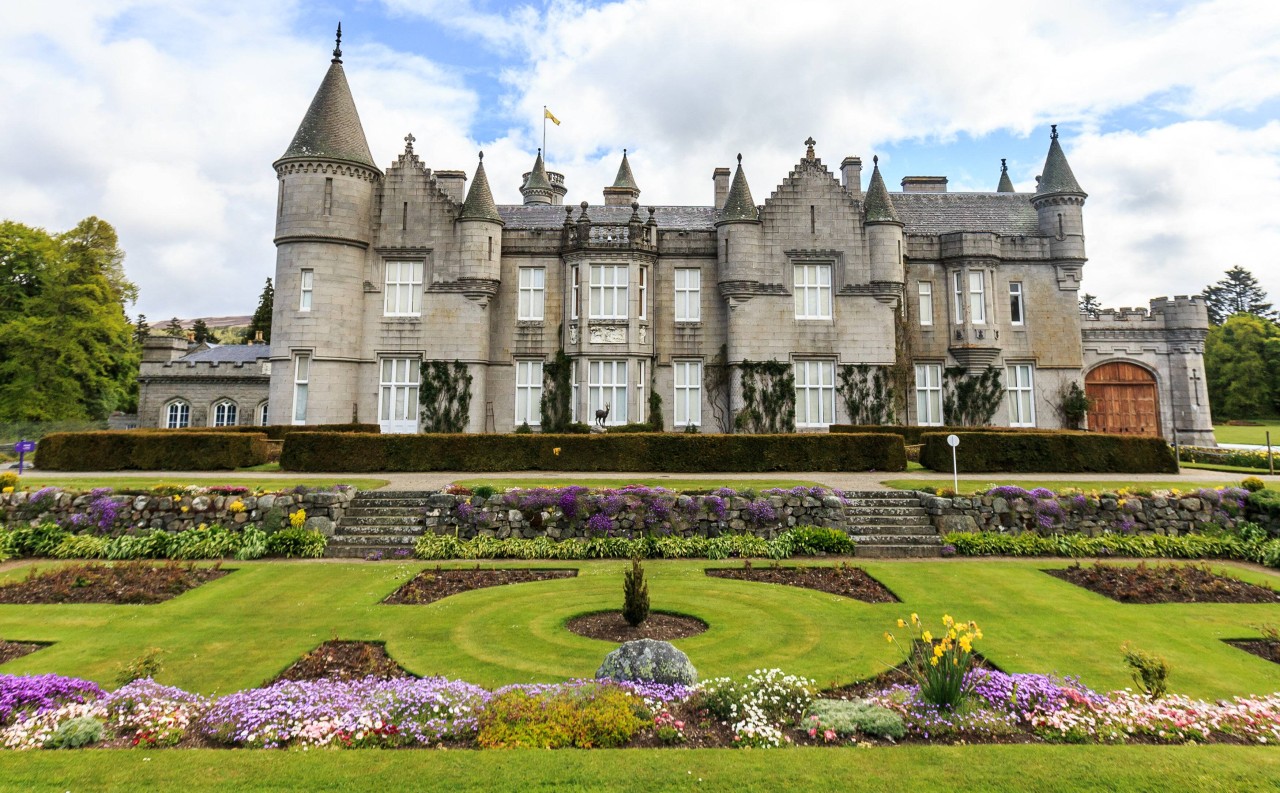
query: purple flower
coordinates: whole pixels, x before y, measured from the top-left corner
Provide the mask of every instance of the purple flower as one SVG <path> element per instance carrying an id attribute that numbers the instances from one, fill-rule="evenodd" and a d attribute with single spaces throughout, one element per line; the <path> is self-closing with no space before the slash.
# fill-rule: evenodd
<path id="1" fill-rule="evenodd" d="M 709 495 L 702 498 L 703 506 L 707 509 L 708 513 L 714 516 L 716 520 L 721 521 L 725 520 L 727 513 L 727 507 L 725 497 L 718 495 Z"/>
<path id="2" fill-rule="evenodd" d="M 98 699 L 103 693 L 95 682 L 52 674 L 31 676 L 0 675 L 0 725 L 10 723 L 20 713 L 40 714 L 71 703 L 84 703 Z"/>
<path id="3" fill-rule="evenodd" d="M 586 525 L 589 535 L 599 535 L 608 534 L 613 529 L 613 523 L 609 516 L 603 512 L 599 512 L 592 515 L 588 520 Z"/>
<path id="4" fill-rule="evenodd" d="M 744 508 L 743 513 L 744 519 L 753 526 L 758 528 L 763 526 L 776 520 L 777 516 L 775 509 L 767 500 L 760 499 L 751 502 Z"/>

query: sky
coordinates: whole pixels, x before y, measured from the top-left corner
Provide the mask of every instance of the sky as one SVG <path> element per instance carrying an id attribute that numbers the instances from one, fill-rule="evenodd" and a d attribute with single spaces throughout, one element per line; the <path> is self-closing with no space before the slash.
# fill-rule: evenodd
<path id="1" fill-rule="evenodd" d="M 403 150 L 406 132 L 428 168 L 474 170 L 479 149 L 498 203 L 518 203 L 520 180 L 542 142 L 544 104 L 563 122 L 547 129 L 548 166 L 565 174 L 569 202 L 601 203 L 626 148 L 645 204 L 711 204 L 712 171 L 741 155 L 755 199 L 762 203 L 803 155 L 807 136 L 833 172 L 845 156 L 878 157 L 891 190 L 908 175 L 946 175 L 951 191 L 994 191 L 1003 157 L 1018 191 L 1033 191 L 1055 122 L 1071 167 L 1088 196 L 1083 214 L 1089 255 L 1082 287 L 1110 307 L 1144 305 L 1153 296 L 1197 293 L 1236 264 L 1251 270 L 1280 305 L 1280 3 L 1273 0 L 1129 0 L 892 2 L 737 0 L 548 0 L 523 4 L 476 0 L 8 0 L 0 30 L 0 217 L 57 232 L 93 214 L 115 225 L 140 297 L 129 313 L 145 313 L 154 325 L 168 318 L 252 314 L 265 279 L 273 275 L 276 178 L 270 164 L 285 151 L 330 62 L 335 25 L 342 21 L 344 65 L 374 158 L 384 168 Z"/>

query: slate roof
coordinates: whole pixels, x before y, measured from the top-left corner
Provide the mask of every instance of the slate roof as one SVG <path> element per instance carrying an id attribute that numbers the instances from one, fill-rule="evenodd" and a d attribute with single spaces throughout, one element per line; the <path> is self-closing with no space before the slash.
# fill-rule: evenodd
<path id="1" fill-rule="evenodd" d="M 1011 236 L 1039 234 L 1038 216 L 1031 203 L 1029 194 L 1009 193 L 893 193 L 892 198 L 898 217 L 905 225 L 905 234 L 941 234 L 955 231 L 990 232 Z"/>
<path id="2" fill-rule="evenodd" d="M 557 229 L 563 226 L 566 215 L 564 205 L 504 205 L 497 208 L 506 229 Z M 660 228 L 683 230 L 713 230 L 717 213 L 713 207 L 685 206 L 657 206 L 655 216 Z M 587 213 L 593 223 L 626 225 L 632 216 L 631 206 L 590 206 Z M 573 217 L 574 221 L 581 211 L 574 206 Z M 643 206 L 640 213 L 642 218 L 647 218 L 647 211 Z"/>
<path id="3" fill-rule="evenodd" d="M 241 345 L 223 344 L 225 345 L 212 345 L 207 349 L 200 350 L 179 358 L 177 362 L 188 363 L 217 363 L 221 364 L 252 363 L 258 360 L 264 360 L 269 358 L 270 348 L 269 344 Z"/>
<path id="4" fill-rule="evenodd" d="M 1055 128 L 1043 171 L 1036 192 L 1037 196 L 1052 193 L 1076 193 L 1083 194 L 1084 192 L 1074 176 L 1058 140 Z"/>
<path id="5" fill-rule="evenodd" d="M 757 207 L 752 197 L 741 162 L 741 156 L 739 154 L 737 168 L 722 211 L 722 219 L 727 221 L 742 220 L 757 221 L 759 216 Z"/>
<path id="6" fill-rule="evenodd" d="M 613 187 L 639 190 L 630 166 L 625 149 L 624 153 Z"/>
<path id="7" fill-rule="evenodd" d="M 502 222 L 502 219 L 494 202 L 482 161 L 483 153 L 481 153 L 480 160 L 474 178 L 459 216 L 459 220 L 480 219 Z"/>
<path id="8" fill-rule="evenodd" d="M 314 97 L 291 143 L 281 159 L 300 157 L 314 157 L 352 162 L 376 169 L 341 63 L 335 58 Z"/>
<path id="9" fill-rule="evenodd" d="M 890 197 L 876 162 L 864 201 L 864 205 L 867 222 L 900 222 L 901 220 L 895 210 L 894 200 Z"/>

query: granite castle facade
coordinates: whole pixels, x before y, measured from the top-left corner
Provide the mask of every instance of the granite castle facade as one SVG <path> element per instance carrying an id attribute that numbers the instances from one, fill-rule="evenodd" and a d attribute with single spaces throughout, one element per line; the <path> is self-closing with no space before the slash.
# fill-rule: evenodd
<path id="1" fill-rule="evenodd" d="M 1083 384 L 1095 403 L 1088 420 L 1092 429 L 1180 436 L 1183 443 L 1213 444 L 1201 353 L 1209 321 L 1200 298 L 1155 299 L 1148 308 L 1081 316 L 1077 301 L 1086 260 L 1083 192 L 1053 131 L 1036 193 L 1017 193 L 1003 168 L 994 193 L 949 193 L 945 177 L 905 177 L 891 193 L 876 161 L 865 179 L 861 159 L 846 156 L 834 171 L 819 158 L 811 138 L 794 167 L 759 205 L 752 195 L 741 155 L 734 169 L 715 168 L 706 206 L 646 205 L 625 151 L 614 184 L 603 188 L 603 204 L 564 204 L 569 185 L 538 156 L 521 179 L 522 205 L 495 205 L 482 155 L 469 184 L 463 171 L 434 169 L 423 162 L 408 135 L 403 152 L 383 171 L 372 158 L 338 50 L 291 144 L 274 166 L 277 174 L 275 303 L 269 361 L 267 394 L 244 397 L 237 423 L 380 422 L 385 432 L 418 432 L 422 362 L 459 360 L 472 378 L 467 432 L 507 432 L 525 423 L 538 428 L 546 366 L 561 348 L 572 361 L 572 410 L 577 420 L 590 421 L 607 408 L 607 425 L 646 421 L 656 389 L 667 430 L 721 431 L 747 398 L 736 381 L 722 400 L 707 378 L 722 349 L 729 363 L 780 361 L 794 378 L 795 427 L 802 432 L 853 421 L 841 382 L 852 375 L 898 384 L 908 424 L 942 424 L 955 383 L 995 367 L 1005 392 L 992 424 L 1052 428 L 1064 425 L 1057 408 L 1070 383 Z M 175 402 L 196 401 L 208 423 L 216 396 L 185 397 L 177 386 L 144 400 L 142 424 L 169 423 Z"/>

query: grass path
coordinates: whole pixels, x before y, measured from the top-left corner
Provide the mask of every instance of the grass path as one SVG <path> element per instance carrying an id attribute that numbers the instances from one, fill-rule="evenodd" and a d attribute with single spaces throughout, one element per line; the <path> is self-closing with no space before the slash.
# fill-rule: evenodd
<path id="1" fill-rule="evenodd" d="M 1214 424 L 1214 431 L 1215 438 L 1218 443 L 1262 445 L 1266 443 L 1266 432 L 1270 432 L 1272 444 L 1280 447 L 1280 420 L 1272 419 L 1260 419 L 1255 426 L 1239 426 L 1224 424 Z"/>

